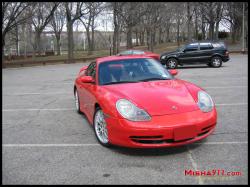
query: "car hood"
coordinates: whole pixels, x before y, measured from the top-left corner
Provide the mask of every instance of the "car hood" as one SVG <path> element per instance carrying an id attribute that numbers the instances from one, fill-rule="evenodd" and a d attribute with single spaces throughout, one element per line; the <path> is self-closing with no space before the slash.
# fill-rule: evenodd
<path id="1" fill-rule="evenodd" d="M 129 100 L 139 107 L 147 111 L 151 116 L 158 115 L 163 115 L 181 113 L 194 111 L 199 109 L 197 105 L 184 83 L 179 80 L 165 80 L 163 81 L 155 81 L 134 83 L 130 83 L 118 84 L 103 86 L 103 89 L 110 94 L 115 94 L 119 100 L 119 98 L 123 98 Z"/>

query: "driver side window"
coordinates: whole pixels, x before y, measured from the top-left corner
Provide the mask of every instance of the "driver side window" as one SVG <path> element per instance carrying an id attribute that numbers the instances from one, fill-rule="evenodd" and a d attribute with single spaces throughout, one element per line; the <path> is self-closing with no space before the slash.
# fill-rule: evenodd
<path id="1" fill-rule="evenodd" d="M 198 49 L 198 43 L 192 43 L 194 44 L 190 44 L 185 47 L 185 51 L 187 52 L 192 51 L 197 51 Z"/>

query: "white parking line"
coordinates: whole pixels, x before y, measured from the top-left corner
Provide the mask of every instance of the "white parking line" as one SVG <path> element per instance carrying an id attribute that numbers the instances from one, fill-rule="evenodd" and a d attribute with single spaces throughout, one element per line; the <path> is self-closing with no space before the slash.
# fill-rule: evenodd
<path id="1" fill-rule="evenodd" d="M 249 86 L 211 86 L 209 87 L 203 87 L 201 88 L 208 89 L 220 89 L 233 88 L 244 88 Z"/>
<path id="2" fill-rule="evenodd" d="M 5 109 L 1 110 L 4 112 L 8 112 L 23 111 L 71 111 L 76 109 L 74 108 L 53 108 L 51 109 Z"/>
<path id="3" fill-rule="evenodd" d="M 222 103 L 220 104 L 215 104 L 215 106 L 237 106 L 244 105 L 248 105 L 248 103 Z"/>
<path id="4" fill-rule="evenodd" d="M 192 156 L 192 154 L 191 150 L 187 147 L 188 151 L 188 157 L 190 160 L 194 171 L 198 171 L 197 163 L 195 161 Z M 201 176 L 197 176 L 198 184 L 204 184 L 203 180 L 202 180 Z"/>
<path id="5" fill-rule="evenodd" d="M 94 144 L 2 144 L 3 147 L 82 147 L 97 146 L 101 146 L 101 145 L 97 143 L 92 143 Z M 193 143 L 188 145 L 196 144 L 201 145 L 199 144 L 210 145 L 224 145 L 241 144 L 248 144 L 248 142 L 203 142 L 205 143 L 200 142 L 202 143 Z"/>
<path id="6" fill-rule="evenodd" d="M 100 146 L 100 144 L 2 144 L 4 148 L 5 147 L 79 147 L 94 146 Z"/>
<path id="7" fill-rule="evenodd" d="M 62 94 L 73 95 L 73 92 L 69 93 L 71 92 L 49 92 L 47 93 L 21 93 L 7 94 L 3 94 L 3 96 L 14 96 L 29 95 L 55 95 Z"/>

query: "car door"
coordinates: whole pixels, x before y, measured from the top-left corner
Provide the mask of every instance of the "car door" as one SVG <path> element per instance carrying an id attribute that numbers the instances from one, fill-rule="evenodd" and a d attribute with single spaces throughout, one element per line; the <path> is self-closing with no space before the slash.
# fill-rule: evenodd
<path id="1" fill-rule="evenodd" d="M 81 83 L 81 94 L 82 98 L 81 101 L 83 102 L 82 105 L 84 109 L 85 113 L 89 119 L 92 119 L 92 117 L 94 113 L 94 107 L 96 100 L 94 93 L 96 90 L 96 81 L 93 83 Z M 96 62 L 92 62 L 88 67 L 86 71 L 85 76 L 92 76 L 95 81 L 96 75 Z"/>
<path id="2" fill-rule="evenodd" d="M 200 43 L 199 59 L 199 62 L 203 63 L 202 62 L 206 63 L 206 62 L 210 61 L 211 58 L 213 53 L 213 47 L 211 43 Z"/>
<path id="3" fill-rule="evenodd" d="M 181 63 L 189 63 L 191 64 L 197 62 L 199 57 L 198 43 L 192 43 L 187 45 L 186 45 L 183 51 L 179 56 L 179 59 Z"/>

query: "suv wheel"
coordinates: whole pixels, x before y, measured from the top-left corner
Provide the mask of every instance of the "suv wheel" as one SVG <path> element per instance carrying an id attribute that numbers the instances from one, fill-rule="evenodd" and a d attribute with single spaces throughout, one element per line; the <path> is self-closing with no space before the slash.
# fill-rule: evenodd
<path id="1" fill-rule="evenodd" d="M 178 63 L 177 59 L 173 58 L 169 58 L 171 59 L 168 59 L 166 64 L 167 68 L 172 69 L 176 69 L 178 65 Z"/>
<path id="2" fill-rule="evenodd" d="M 221 57 L 217 56 L 216 56 L 212 58 L 211 63 L 212 67 L 217 67 L 215 68 L 221 67 L 222 63 L 222 61 Z"/>

